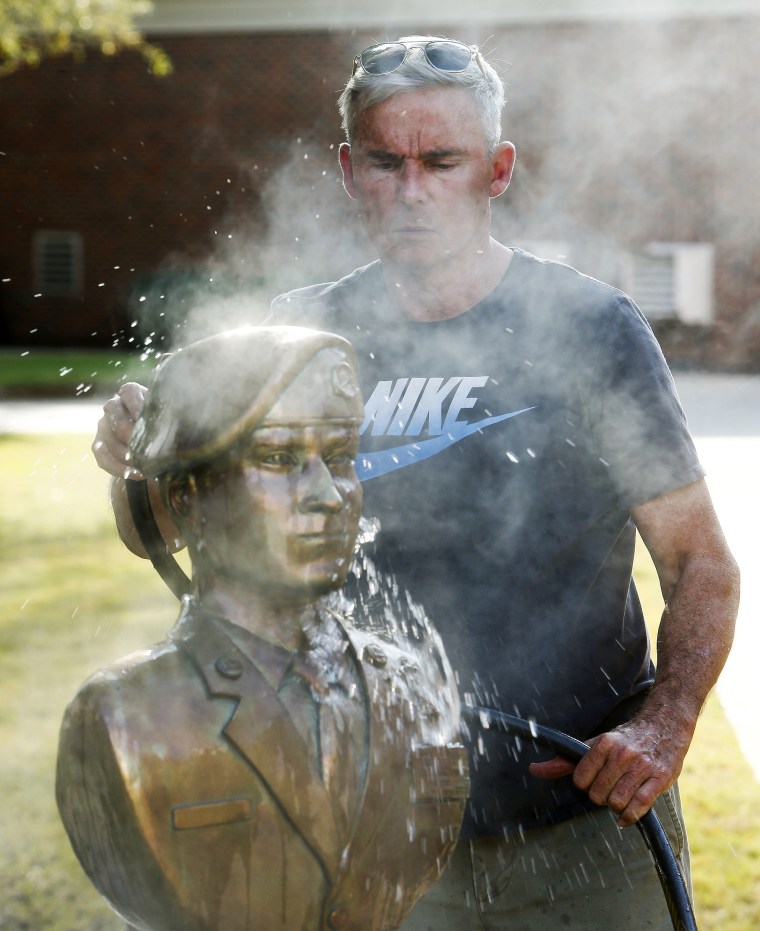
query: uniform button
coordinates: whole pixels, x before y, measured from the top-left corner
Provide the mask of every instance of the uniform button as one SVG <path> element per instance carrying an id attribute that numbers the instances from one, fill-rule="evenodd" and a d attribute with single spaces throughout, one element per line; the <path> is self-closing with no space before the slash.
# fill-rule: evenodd
<path id="1" fill-rule="evenodd" d="M 370 643 L 365 646 L 363 651 L 362 658 L 371 665 L 376 668 L 384 668 L 388 662 L 388 657 L 384 650 L 376 644 Z"/>
<path id="2" fill-rule="evenodd" d="M 348 927 L 349 921 L 349 915 L 348 910 L 345 905 L 338 904 L 330 908 L 327 917 L 328 927 L 334 931 L 342 931 Z"/>
<path id="3" fill-rule="evenodd" d="M 215 668 L 220 675 L 228 679 L 234 680 L 240 678 L 243 672 L 243 665 L 239 660 L 228 657 L 220 657 L 215 664 Z"/>

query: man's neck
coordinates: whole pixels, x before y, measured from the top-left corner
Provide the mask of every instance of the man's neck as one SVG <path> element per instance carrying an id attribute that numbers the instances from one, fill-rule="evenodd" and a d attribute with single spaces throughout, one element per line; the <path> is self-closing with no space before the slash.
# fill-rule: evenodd
<path id="1" fill-rule="evenodd" d="M 509 267 L 513 254 L 511 250 L 491 238 L 485 248 L 476 252 L 465 261 L 445 263 L 427 269 L 411 268 L 383 260 L 382 266 L 385 282 L 392 299 L 402 315 L 412 320 L 423 322 L 432 322 L 453 318 L 469 310 L 490 294 L 500 282 Z"/>

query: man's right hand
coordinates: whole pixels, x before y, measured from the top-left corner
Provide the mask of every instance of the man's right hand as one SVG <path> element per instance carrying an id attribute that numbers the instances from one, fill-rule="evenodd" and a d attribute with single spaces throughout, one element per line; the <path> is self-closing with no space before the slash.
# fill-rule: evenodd
<path id="1" fill-rule="evenodd" d="M 128 382 L 121 386 L 118 392 L 104 404 L 103 415 L 98 423 L 96 435 L 92 445 L 92 450 L 99 466 L 112 475 L 118 478 L 141 479 L 143 475 L 129 463 L 129 443 L 135 423 L 143 408 L 147 389 L 138 383 Z"/>
<path id="2" fill-rule="evenodd" d="M 116 394 L 104 404 L 103 415 L 99 421 L 92 449 L 98 465 L 113 476 L 110 493 L 113 510 L 119 536 L 130 551 L 146 559 L 148 555 L 140 540 L 132 516 L 126 492 L 126 481 L 143 479 L 142 473 L 129 462 L 129 442 L 136 422 L 144 406 L 147 390 L 143 385 L 130 382 L 123 385 Z M 158 527 L 170 551 L 175 552 L 182 548 L 185 544 L 162 501 L 156 480 L 148 480 L 148 488 L 151 504 Z"/>

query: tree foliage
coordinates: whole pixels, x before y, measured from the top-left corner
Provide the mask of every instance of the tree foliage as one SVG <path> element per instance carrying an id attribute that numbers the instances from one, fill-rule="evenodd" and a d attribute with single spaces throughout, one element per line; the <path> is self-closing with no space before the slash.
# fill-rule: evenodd
<path id="1" fill-rule="evenodd" d="M 0 75 L 11 73 L 21 67 L 34 67 L 45 58 L 69 54 L 82 58 L 90 48 L 111 56 L 124 49 L 133 49 L 142 54 L 153 74 L 162 75 L 171 72 L 171 64 L 164 50 L 145 41 L 135 23 L 135 17 L 143 15 L 153 9 L 150 0 L 0 0 Z"/>

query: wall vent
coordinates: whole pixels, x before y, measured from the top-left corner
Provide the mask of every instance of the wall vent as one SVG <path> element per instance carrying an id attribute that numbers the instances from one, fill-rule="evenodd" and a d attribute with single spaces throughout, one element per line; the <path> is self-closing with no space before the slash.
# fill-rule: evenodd
<path id="1" fill-rule="evenodd" d="M 44 297 L 72 298 L 81 296 L 83 285 L 83 242 L 81 234 L 68 231 L 38 231 L 34 236 L 33 252 L 34 289 Z"/>
<path id="2" fill-rule="evenodd" d="M 641 252 L 627 255 L 624 288 L 636 302 L 646 317 L 652 320 L 674 319 L 685 323 L 706 325 L 714 320 L 714 246 L 710 243 L 680 243 L 652 242 Z"/>

